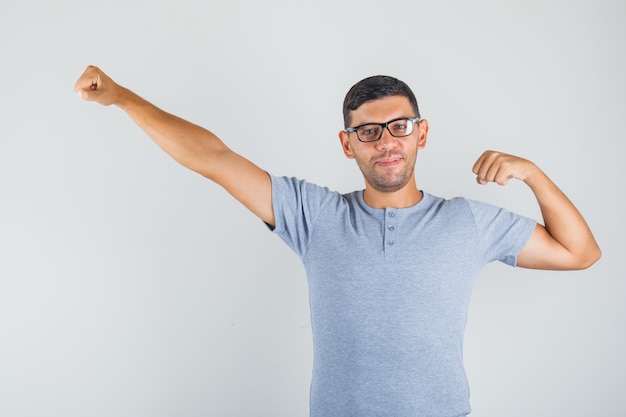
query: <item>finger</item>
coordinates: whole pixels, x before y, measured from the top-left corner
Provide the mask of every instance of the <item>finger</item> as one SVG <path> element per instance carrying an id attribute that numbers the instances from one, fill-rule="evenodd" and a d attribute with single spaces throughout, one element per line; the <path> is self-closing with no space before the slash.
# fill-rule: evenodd
<path id="1" fill-rule="evenodd" d="M 480 174 L 480 172 L 484 164 L 485 158 L 486 156 L 484 152 L 477 160 L 474 164 L 472 168 L 472 172 L 476 175 L 476 182 L 481 185 L 483 185 L 487 184 L 487 182 Z"/>
<path id="2" fill-rule="evenodd" d="M 498 175 L 501 169 L 501 164 L 497 157 L 496 158 L 495 155 L 486 168 L 487 168 L 485 172 L 484 173 L 484 179 L 490 182 L 496 182 L 496 178 L 498 178 Z"/>
<path id="3" fill-rule="evenodd" d="M 101 87 L 102 83 L 102 77 L 98 68 L 93 66 L 89 66 L 79 78 L 76 83 L 74 87 L 75 93 L 84 99 L 88 99 L 94 95 L 89 92 L 91 91 L 96 91 Z"/>
<path id="4" fill-rule="evenodd" d="M 96 85 L 92 85 L 87 88 L 83 89 L 79 89 L 76 93 L 78 96 L 85 100 L 92 101 L 97 100 L 98 96 L 102 93 L 98 90 Z"/>
<path id="5" fill-rule="evenodd" d="M 472 171 L 476 174 L 478 183 L 483 185 L 492 180 L 492 176 L 497 170 L 494 164 L 497 159 L 497 154 L 491 151 L 486 151 L 479 158 L 475 164 Z M 494 167 L 496 170 L 494 172 Z"/>
<path id="6" fill-rule="evenodd" d="M 496 173 L 494 177 L 493 182 L 497 183 L 497 184 L 502 186 L 507 184 L 512 177 L 507 171 L 501 168 L 496 172 Z"/>
<path id="7" fill-rule="evenodd" d="M 481 164 L 477 169 L 477 181 L 483 185 L 489 182 L 494 182 L 500 185 L 506 185 L 512 177 L 510 167 L 510 165 L 507 160 L 507 155 L 497 152 L 489 152 L 485 157 Z"/>
<path id="8" fill-rule="evenodd" d="M 75 92 L 78 96 L 86 100 L 93 100 L 95 96 L 96 93 L 99 93 L 96 86 L 90 86 L 86 88 L 77 88 Z"/>
<path id="9" fill-rule="evenodd" d="M 491 151 L 486 151 L 477 159 L 472 168 L 472 172 L 477 175 L 482 165 L 483 165 L 490 152 Z"/>

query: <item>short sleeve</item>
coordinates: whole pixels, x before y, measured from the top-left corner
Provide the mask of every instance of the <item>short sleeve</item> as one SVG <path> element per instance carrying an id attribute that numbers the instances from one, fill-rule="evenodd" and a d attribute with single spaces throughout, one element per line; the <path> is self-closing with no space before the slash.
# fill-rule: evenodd
<path id="1" fill-rule="evenodd" d="M 475 220 L 480 244 L 484 259 L 484 263 L 486 263 L 498 260 L 514 267 L 517 262 L 517 256 L 529 239 L 537 223 L 535 220 L 516 214 L 505 209 L 488 204 L 471 200 L 468 201 Z"/>
<path id="2" fill-rule="evenodd" d="M 275 227 L 273 231 L 293 250 L 302 258 L 306 254 L 316 222 L 325 205 L 333 198 L 340 195 L 328 189 L 305 181 L 290 177 L 284 177 L 270 176 L 272 184 L 272 200 L 275 219 Z"/>

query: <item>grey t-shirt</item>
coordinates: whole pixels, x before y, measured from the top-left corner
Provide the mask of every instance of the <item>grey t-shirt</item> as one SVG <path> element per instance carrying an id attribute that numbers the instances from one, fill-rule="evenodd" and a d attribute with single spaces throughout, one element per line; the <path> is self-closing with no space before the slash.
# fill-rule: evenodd
<path id="1" fill-rule="evenodd" d="M 341 194 L 298 179 L 272 176 L 272 196 L 276 223 L 274 231 L 302 258 L 308 279 L 314 349 L 310 409 L 311 417 L 424 416 L 465 416 L 470 412 L 468 387 L 463 364 L 463 337 L 471 291 L 477 274 L 486 263 L 497 260 L 515 266 L 517 255 L 529 238 L 535 226 L 535 221 L 490 205 L 461 198 L 447 200 L 424 193 L 421 202 L 409 208 L 373 209 L 363 201 L 363 191 Z"/>

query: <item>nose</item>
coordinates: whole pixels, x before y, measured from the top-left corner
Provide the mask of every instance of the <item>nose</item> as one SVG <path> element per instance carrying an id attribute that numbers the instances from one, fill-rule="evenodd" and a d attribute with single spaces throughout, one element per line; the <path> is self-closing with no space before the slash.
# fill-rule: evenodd
<path id="1" fill-rule="evenodd" d="M 398 140 L 396 137 L 392 136 L 387 127 L 382 130 L 383 132 L 381 138 L 376 142 L 376 146 L 378 150 L 382 151 L 383 150 L 392 149 L 397 146 Z"/>

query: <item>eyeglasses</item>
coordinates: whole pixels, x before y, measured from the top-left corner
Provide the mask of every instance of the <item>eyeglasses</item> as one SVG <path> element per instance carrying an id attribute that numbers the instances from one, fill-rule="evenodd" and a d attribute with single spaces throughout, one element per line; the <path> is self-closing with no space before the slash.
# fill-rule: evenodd
<path id="1" fill-rule="evenodd" d="M 384 123 L 369 123 L 345 129 L 347 133 L 356 132 L 358 139 L 362 142 L 373 142 L 379 140 L 382 136 L 384 129 L 387 128 L 391 135 L 395 137 L 405 137 L 411 135 L 414 130 L 414 124 L 420 121 L 420 117 L 408 118 L 402 117 L 404 118 L 397 118 Z"/>

